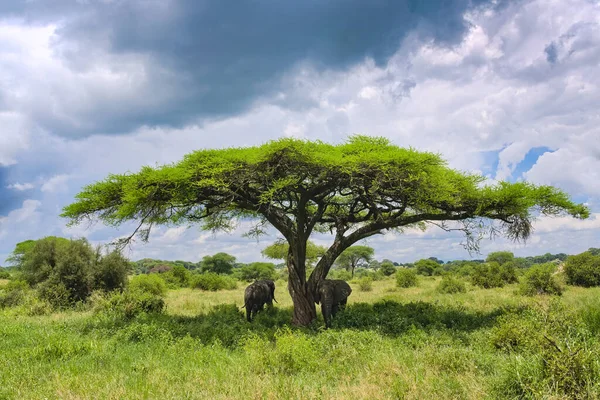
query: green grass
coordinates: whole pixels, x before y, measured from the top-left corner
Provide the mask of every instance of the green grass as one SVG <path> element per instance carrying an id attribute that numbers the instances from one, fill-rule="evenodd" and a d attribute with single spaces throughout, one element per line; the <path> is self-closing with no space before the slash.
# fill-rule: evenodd
<path id="1" fill-rule="evenodd" d="M 184 289 L 168 291 L 166 299 L 167 307 L 165 315 L 146 315 L 127 321 L 89 311 L 63 312 L 37 317 L 15 316 L 8 311 L 0 311 L 0 399 L 380 399 L 420 399 L 573 398 L 577 392 L 583 398 L 599 398 L 598 379 L 589 379 L 586 370 L 599 372 L 600 289 L 568 288 L 558 302 L 548 297 L 524 297 L 516 294 L 517 285 L 485 290 L 468 285 L 467 293 L 449 295 L 436 292 L 439 278 L 420 278 L 418 286 L 406 289 L 396 288 L 394 278 L 373 282 L 373 291 L 361 292 L 354 283 L 347 310 L 334 319 L 334 328 L 326 331 L 320 318 L 315 327 L 299 329 L 288 325 L 292 304 L 284 282 L 277 281 L 276 309 L 260 314 L 251 325 L 245 321 L 242 311 L 244 284 L 235 290 L 212 292 Z M 560 369 L 564 365 L 570 366 L 569 371 L 576 371 L 579 358 L 584 368 L 580 379 Z M 556 350 L 544 336 L 554 341 L 561 351 Z"/>

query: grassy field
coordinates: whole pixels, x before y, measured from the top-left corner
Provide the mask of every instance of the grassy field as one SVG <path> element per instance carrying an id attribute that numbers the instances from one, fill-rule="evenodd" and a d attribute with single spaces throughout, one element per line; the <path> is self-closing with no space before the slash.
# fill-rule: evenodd
<path id="1" fill-rule="evenodd" d="M 355 286 L 346 311 L 337 316 L 333 329 L 323 331 L 321 318 L 313 327 L 300 329 L 289 326 L 291 301 L 284 282 L 278 281 L 276 295 L 279 302 L 274 309 L 262 314 L 251 324 L 245 321 L 242 313 L 243 287 L 231 291 L 209 292 L 188 289 L 170 290 L 166 296 L 167 309 L 164 315 L 144 315 L 128 320 L 86 309 L 32 317 L 0 311 L 0 399 L 361 399 L 393 399 L 600 398 L 600 342 L 600 289 L 568 288 L 559 301 L 545 296 L 525 297 L 515 294 L 516 285 L 487 290 L 471 288 L 465 294 L 445 295 L 434 291 L 440 278 L 421 278 L 418 288 L 397 289 L 393 280 L 375 281 L 372 291 L 362 292 Z"/>

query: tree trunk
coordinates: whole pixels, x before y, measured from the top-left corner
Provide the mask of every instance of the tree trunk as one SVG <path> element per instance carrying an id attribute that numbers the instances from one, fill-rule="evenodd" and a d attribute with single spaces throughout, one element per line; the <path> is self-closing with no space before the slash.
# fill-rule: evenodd
<path id="1" fill-rule="evenodd" d="M 299 263 L 303 262 L 294 260 L 293 252 L 289 251 L 287 263 L 289 273 L 288 284 L 288 289 L 293 302 L 293 313 L 292 324 L 300 326 L 306 326 L 312 323 L 317 318 L 315 305 L 313 291 L 306 280 L 306 274 L 305 267 Z"/>
<path id="2" fill-rule="evenodd" d="M 292 323 L 295 325 L 306 326 L 313 322 L 316 318 L 316 309 L 312 290 L 310 290 L 305 275 L 301 276 L 294 268 L 290 268 L 288 283 L 288 289 L 293 302 L 293 316 Z"/>

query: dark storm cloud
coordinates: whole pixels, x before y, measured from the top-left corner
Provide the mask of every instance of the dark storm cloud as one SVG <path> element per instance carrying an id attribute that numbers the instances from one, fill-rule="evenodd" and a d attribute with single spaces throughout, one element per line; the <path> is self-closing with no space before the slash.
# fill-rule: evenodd
<path id="1" fill-rule="evenodd" d="M 135 0 L 102 2 L 49 1 L 13 2 L 5 0 L 0 8 L 6 15 L 22 15 L 29 21 L 56 19 L 59 23 L 58 37 L 54 40 L 55 50 L 71 69 L 84 71 L 97 63 L 97 48 L 111 55 L 138 57 L 144 64 L 146 81 L 144 89 L 136 88 L 125 101 L 111 101 L 110 93 L 91 100 L 92 104 L 83 111 L 70 111 L 73 107 L 64 106 L 69 118 L 54 114 L 43 107 L 32 118 L 55 134 L 74 137 L 100 133 L 125 133 L 142 125 L 161 126 L 180 126 L 207 118 L 219 118 L 244 111 L 256 100 L 284 88 L 281 76 L 300 61 L 308 61 L 318 69 L 343 70 L 370 56 L 381 65 L 398 49 L 401 39 L 416 28 L 420 34 L 442 43 L 452 44 L 461 38 L 467 28 L 463 15 L 468 8 L 488 3 L 483 0 L 369 0 L 316 0 L 296 1 L 256 0 L 165 0 L 161 1 Z M 130 96 L 154 99 L 150 101 L 131 101 Z M 62 93 L 55 93 L 52 98 L 60 104 Z"/>

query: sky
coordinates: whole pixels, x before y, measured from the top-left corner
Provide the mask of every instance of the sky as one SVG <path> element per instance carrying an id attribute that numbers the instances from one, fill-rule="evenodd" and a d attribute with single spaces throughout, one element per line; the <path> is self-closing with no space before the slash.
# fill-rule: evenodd
<path id="1" fill-rule="evenodd" d="M 352 133 L 387 137 L 396 145 L 441 153 L 451 167 L 484 175 L 490 180 L 524 181 L 557 186 L 591 209 L 590 219 L 538 218 L 533 236 L 524 244 L 499 239 L 481 242 L 481 254 L 470 254 L 461 246 L 462 236 L 435 228 L 371 237 L 363 243 L 376 248 L 376 258 L 407 262 L 434 256 L 444 260 L 481 258 L 491 251 L 508 250 L 520 256 L 562 252 L 575 254 L 600 245 L 600 4 L 599 0 L 428 0 L 343 0 L 283 2 L 276 0 L 1 0 L 0 9 L 0 265 L 20 241 L 48 236 L 84 237 L 94 244 L 104 244 L 133 231 L 131 224 L 112 229 L 101 224 L 68 227 L 59 214 L 83 187 L 114 173 L 135 172 L 143 166 L 169 163 L 196 149 L 255 145 L 285 136 L 341 143 Z M 131 259 L 152 258 L 198 261 L 204 256 L 223 251 L 235 255 L 240 262 L 261 261 L 260 250 L 278 238 L 275 230 L 258 241 L 241 236 L 249 226 L 242 222 L 234 232 L 214 234 L 200 231 L 198 227 L 160 227 L 154 230 L 148 243 L 135 243 L 125 252 Z M 312 240 L 325 246 L 332 238 L 317 234 Z"/>

